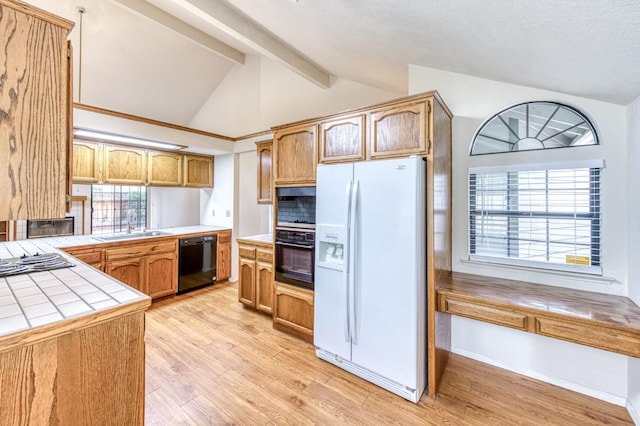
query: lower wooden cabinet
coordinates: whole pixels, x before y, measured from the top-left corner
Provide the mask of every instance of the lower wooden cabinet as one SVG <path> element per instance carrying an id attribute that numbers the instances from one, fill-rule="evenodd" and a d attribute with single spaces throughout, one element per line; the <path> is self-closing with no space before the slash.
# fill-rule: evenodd
<path id="1" fill-rule="evenodd" d="M 266 313 L 271 314 L 273 309 L 273 251 L 272 244 L 268 243 L 260 243 L 248 240 L 238 239 L 239 251 L 238 300 L 245 305 Z"/>
<path id="2" fill-rule="evenodd" d="M 216 261 L 216 281 L 221 281 L 228 280 L 231 275 L 231 231 L 223 231 L 225 232 L 218 233 Z"/>
<path id="3" fill-rule="evenodd" d="M 153 298 L 155 298 L 177 293 L 178 268 L 177 255 L 177 239 L 173 240 L 151 243 L 147 241 L 136 243 L 127 242 L 126 247 L 110 248 L 105 249 L 105 272 L 109 275 L 142 292 Z"/>
<path id="4" fill-rule="evenodd" d="M 313 291 L 276 282 L 274 283 L 274 299 L 273 322 L 274 328 L 295 334 L 309 341 L 313 341 L 314 311 L 314 295 Z"/>

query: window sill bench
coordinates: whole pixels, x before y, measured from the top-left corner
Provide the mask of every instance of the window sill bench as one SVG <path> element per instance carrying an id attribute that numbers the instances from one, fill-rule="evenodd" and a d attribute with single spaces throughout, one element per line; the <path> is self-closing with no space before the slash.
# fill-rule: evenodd
<path id="1" fill-rule="evenodd" d="M 438 311 L 482 321 L 589 346 L 630 356 L 640 358 L 640 308 L 626 297 L 611 295 L 477 275 L 460 273 L 453 273 L 436 284 Z"/>

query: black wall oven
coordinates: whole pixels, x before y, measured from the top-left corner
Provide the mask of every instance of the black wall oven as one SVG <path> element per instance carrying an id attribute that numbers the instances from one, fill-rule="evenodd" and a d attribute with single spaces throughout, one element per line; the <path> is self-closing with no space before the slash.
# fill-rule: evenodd
<path id="1" fill-rule="evenodd" d="M 295 286 L 312 290 L 314 289 L 314 271 L 315 231 L 308 229 L 276 228 L 275 243 L 275 278 L 277 282 L 288 284 Z"/>

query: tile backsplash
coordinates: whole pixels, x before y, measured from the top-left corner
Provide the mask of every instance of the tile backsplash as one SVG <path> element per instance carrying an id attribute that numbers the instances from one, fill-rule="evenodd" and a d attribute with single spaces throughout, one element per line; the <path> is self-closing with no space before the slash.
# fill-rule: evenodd
<path id="1" fill-rule="evenodd" d="M 278 201 L 277 218 L 278 222 L 296 222 L 294 221 L 315 223 L 316 203 L 316 198 L 312 196 L 297 196 L 293 197 L 279 197 Z"/>

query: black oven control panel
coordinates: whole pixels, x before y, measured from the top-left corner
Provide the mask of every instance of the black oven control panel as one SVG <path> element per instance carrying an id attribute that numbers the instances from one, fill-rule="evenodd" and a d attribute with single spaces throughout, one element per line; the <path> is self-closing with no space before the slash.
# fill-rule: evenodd
<path id="1" fill-rule="evenodd" d="M 276 234 L 275 241 L 285 243 L 294 243 L 304 245 L 314 245 L 315 241 L 315 232 L 293 230 L 289 229 L 276 229 Z"/>

